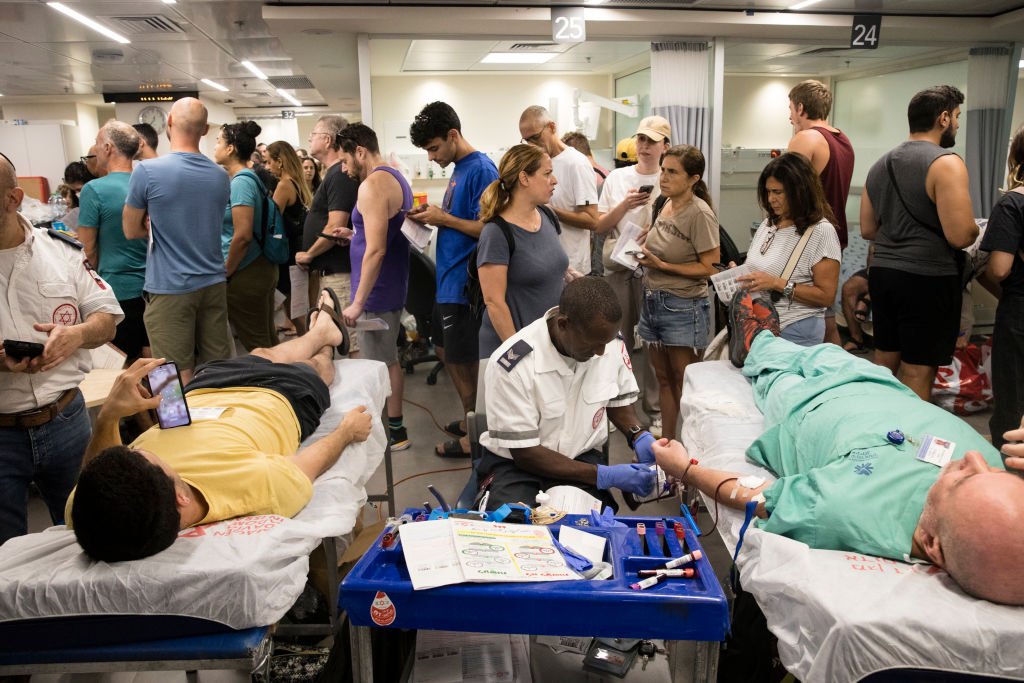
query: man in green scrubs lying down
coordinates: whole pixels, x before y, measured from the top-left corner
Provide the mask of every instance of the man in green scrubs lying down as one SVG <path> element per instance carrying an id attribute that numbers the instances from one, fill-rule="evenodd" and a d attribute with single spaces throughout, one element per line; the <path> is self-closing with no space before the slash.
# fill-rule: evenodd
<path id="1" fill-rule="evenodd" d="M 943 568 L 968 594 L 1000 603 L 1024 605 L 1024 479 L 1006 471 L 999 453 L 964 421 L 916 396 L 885 369 L 828 344 L 802 348 L 762 330 L 753 340 L 742 371 L 752 382 L 755 400 L 765 417 L 765 432 L 748 448 L 746 456 L 777 474 L 777 482 L 767 483 L 737 479 L 739 475 L 690 464 L 690 456 L 680 443 L 663 439 L 654 446 L 657 462 L 666 471 L 729 506 L 744 509 L 748 501 L 756 501 L 760 528 L 798 540 L 814 548 L 846 550 L 907 561 L 925 560 Z"/>

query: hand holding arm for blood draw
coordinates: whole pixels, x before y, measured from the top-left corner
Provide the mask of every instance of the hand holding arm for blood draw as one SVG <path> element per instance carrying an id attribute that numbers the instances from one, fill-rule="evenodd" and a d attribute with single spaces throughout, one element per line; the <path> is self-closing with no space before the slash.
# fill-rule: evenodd
<path id="1" fill-rule="evenodd" d="M 677 478 L 685 485 L 693 486 L 706 495 L 717 498 L 720 503 L 728 507 L 743 510 L 749 501 L 758 499 L 762 491 L 768 487 L 769 483 L 761 483 L 753 488 L 741 485 L 742 477 L 739 473 L 712 469 L 691 463 L 690 455 L 682 444 L 677 441 L 662 438 L 653 445 L 657 464 L 669 475 Z M 762 496 L 758 503 L 756 515 L 761 518 L 768 518 Z"/>

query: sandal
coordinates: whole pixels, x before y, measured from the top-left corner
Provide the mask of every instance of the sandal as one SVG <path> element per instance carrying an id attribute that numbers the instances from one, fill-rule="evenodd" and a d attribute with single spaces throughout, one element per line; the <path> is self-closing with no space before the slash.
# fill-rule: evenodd
<path id="1" fill-rule="evenodd" d="M 869 320 L 871 311 L 871 301 L 868 295 L 863 295 L 858 300 L 854 310 L 854 318 L 861 323 L 867 322 Z"/>
<path id="2" fill-rule="evenodd" d="M 462 429 L 460 425 L 463 419 L 456 419 L 445 426 L 443 430 L 451 436 L 460 437 L 467 436 L 467 432 Z"/>
<path id="3" fill-rule="evenodd" d="M 435 456 L 446 458 L 471 458 L 471 453 L 463 451 L 459 439 L 452 439 L 445 442 L 439 446 L 435 446 Z"/>
<path id="4" fill-rule="evenodd" d="M 328 315 L 342 333 L 343 340 L 336 348 L 340 356 L 346 356 L 349 352 L 350 344 L 349 333 L 345 324 L 340 315 L 342 309 L 340 302 L 336 294 L 331 288 L 327 287 L 322 291 L 326 291 L 332 300 L 332 305 L 321 304 L 319 308 L 313 308 L 308 311 L 306 320 L 308 329 L 312 329 L 312 319 L 313 313 L 320 312 Z"/>

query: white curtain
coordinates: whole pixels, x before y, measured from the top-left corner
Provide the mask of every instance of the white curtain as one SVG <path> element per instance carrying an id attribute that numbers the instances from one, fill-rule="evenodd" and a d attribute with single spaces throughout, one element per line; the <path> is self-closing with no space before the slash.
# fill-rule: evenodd
<path id="1" fill-rule="evenodd" d="M 699 148 L 705 154 L 709 167 L 712 161 L 709 157 L 710 148 L 709 71 L 710 54 L 707 42 L 652 42 L 651 47 L 651 99 L 652 113 L 666 118 L 671 126 L 671 144 L 685 143 Z"/>
<path id="2" fill-rule="evenodd" d="M 984 47 L 970 49 L 968 61 L 968 78 L 969 90 L 966 94 L 966 162 L 968 167 L 970 195 L 976 217 L 987 217 L 998 197 L 998 189 L 1003 183 L 1007 150 L 1007 101 L 1010 71 L 1010 61 L 1015 57 L 1009 47 Z"/>

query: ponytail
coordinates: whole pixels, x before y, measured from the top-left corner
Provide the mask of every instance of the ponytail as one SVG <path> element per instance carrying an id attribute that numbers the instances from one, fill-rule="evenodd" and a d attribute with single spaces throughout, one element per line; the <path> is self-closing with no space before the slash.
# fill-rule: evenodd
<path id="1" fill-rule="evenodd" d="M 704 201 L 708 206 L 714 212 L 713 202 L 708 188 L 702 177 L 692 188 L 694 195 Z"/>
<path id="2" fill-rule="evenodd" d="M 520 173 L 531 175 L 537 171 L 546 152 L 537 147 L 526 144 L 519 144 L 509 148 L 499 163 L 499 177 L 486 188 L 481 195 L 479 220 L 486 224 L 506 209 L 512 201 L 514 188 L 518 185 Z"/>

